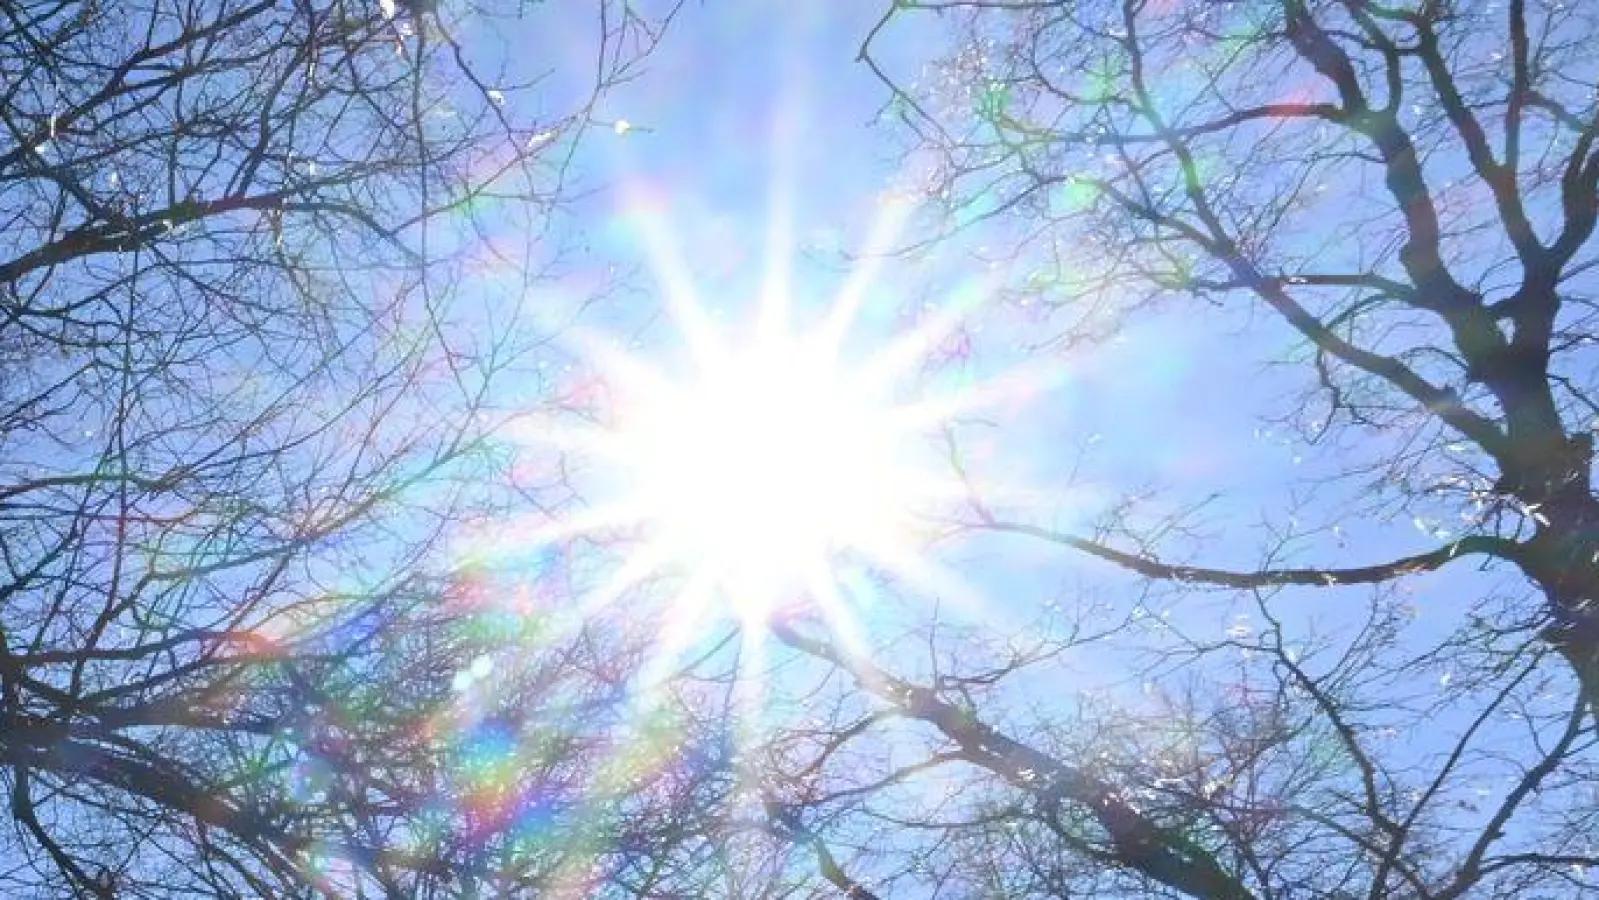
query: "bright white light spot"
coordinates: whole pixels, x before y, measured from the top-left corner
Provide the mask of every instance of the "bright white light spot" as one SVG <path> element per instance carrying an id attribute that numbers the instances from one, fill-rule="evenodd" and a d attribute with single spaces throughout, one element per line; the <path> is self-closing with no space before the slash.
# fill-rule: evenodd
<path id="1" fill-rule="evenodd" d="M 613 130 L 616 135 L 621 136 L 625 135 L 632 130 L 632 124 L 626 119 L 617 119 L 613 125 Z"/>
<path id="2" fill-rule="evenodd" d="M 786 250 L 776 248 L 745 329 L 729 331 L 703 302 L 689 266 L 674 243 L 678 224 L 657 213 L 655 199 L 642 191 L 628 207 L 627 224 L 643 243 L 674 330 L 649 340 L 574 333 L 572 350 L 584 360 L 561 404 L 577 422 L 529 418 L 529 439 L 548 443 L 580 464 L 567 473 L 584 496 L 585 514 L 551 522 L 521 540 L 549 546 L 588 535 L 622 551 L 602 584 L 582 597 L 584 616 L 632 595 L 665 599 L 657 654 L 663 665 L 685 649 L 707 616 L 733 615 L 757 634 L 775 616 L 819 617 L 846 646 L 860 646 L 854 613 L 877 603 L 879 575 L 982 615 L 980 598 L 937 560 L 932 548 L 953 510 L 992 482 L 951 460 L 933 437 L 961 417 L 997 402 L 1019 403 L 1036 384 L 1009 371 L 1000 379 L 925 384 L 926 367 L 987 293 L 978 286 L 921 309 L 915 326 L 895 334 L 856 328 L 877 267 L 863 264 L 815 317 L 794 306 Z M 872 226 L 867 258 L 885 254 L 908 208 L 888 202 Z M 771 246 L 786 249 L 792 235 L 774 224 Z"/>
<path id="3" fill-rule="evenodd" d="M 692 572 L 718 582 L 741 615 L 759 617 L 829 569 L 838 553 L 868 551 L 892 539 L 907 511 L 905 468 L 892 409 L 875 401 L 869 386 L 852 379 L 831 355 L 792 338 L 757 341 L 742 349 L 699 361 L 700 371 L 691 379 L 654 385 L 639 398 L 622 425 L 622 446 L 634 480 L 632 502 L 671 556 Z"/>

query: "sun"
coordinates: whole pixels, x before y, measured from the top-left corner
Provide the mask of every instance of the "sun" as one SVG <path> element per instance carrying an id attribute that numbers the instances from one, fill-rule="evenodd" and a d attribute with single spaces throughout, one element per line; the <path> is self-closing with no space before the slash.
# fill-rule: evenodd
<path id="1" fill-rule="evenodd" d="M 674 238 L 680 227 L 638 203 L 627 218 L 649 258 L 663 315 L 599 330 L 569 327 L 560 338 L 573 363 L 562 368 L 572 385 L 548 411 L 528 414 L 518 427 L 518 438 L 554 451 L 551 474 L 573 489 L 582 513 L 536 511 L 510 541 L 523 545 L 601 547 L 599 581 L 577 598 L 576 621 L 627 599 L 647 599 L 659 614 L 658 659 L 674 659 L 710 619 L 732 617 L 752 641 L 780 616 L 823 622 L 849 644 L 858 634 L 856 619 L 888 595 L 911 589 L 982 615 L 980 597 L 940 561 L 938 548 L 973 489 L 971 469 L 950 459 L 949 432 L 971 417 L 1026 391 L 1032 377 L 1006 369 L 939 378 L 967 359 L 949 353 L 964 346 L 964 323 L 993 296 L 983 283 L 961 283 L 947 297 L 922 301 L 888 324 L 872 281 L 908 205 L 889 196 L 868 236 L 859 266 L 831 290 L 818 293 L 792 276 L 785 228 L 775 227 L 762 284 L 748 294 L 707 298 Z"/>
<path id="2" fill-rule="evenodd" d="M 816 336 L 782 333 L 702 346 L 689 373 L 677 378 L 658 376 L 636 383 L 620 407 L 613 448 L 621 469 L 625 502 L 650 534 L 661 555 L 696 578 L 712 582 L 743 617 L 756 618 L 803 593 L 844 555 L 871 555 L 902 538 L 914 503 L 910 438 L 903 411 L 883 395 L 883 387 L 842 362 L 833 346 Z"/>

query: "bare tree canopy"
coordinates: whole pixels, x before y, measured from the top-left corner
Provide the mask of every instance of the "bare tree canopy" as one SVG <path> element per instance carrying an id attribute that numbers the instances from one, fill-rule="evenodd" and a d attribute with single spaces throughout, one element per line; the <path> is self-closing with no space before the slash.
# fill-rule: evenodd
<path id="1" fill-rule="evenodd" d="M 793 792 L 785 816 L 834 824 L 837 865 L 885 897 L 919 889 L 946 896 L 1439 897 L 1577 896 L 1592 888 L 1595 738 L 1599 733 L 1599 504 L 1591 480 L 1595 415 L 1591 280 L 1599 199 L 1599 71 L 1589 47 L 1599 23 L 1590 4 L 1552 2 L 912 2 L 887 6 L 859 55 L 893 94 L 884 116 L 908 141 L 905 166 L 931 211 L 908 259 L 952 253 L 1000 276 L 1000 316 L 1021 317 L 1027 351 L 1068 361 L 1144 321 L 1165 318 L 1233 335 L 1236 349 L 1270 364 L 1271 388 L 1196 375 L 1198 408 L 1264 407 L 1308 463 L 1298 479 L 1253 484 L 1268 519 L 1266 555 L 1252 565 L 1190 513 L 1126 498 L 1066 529 L 975 482 L 957 525 L 964 533 L 1042 542 L 1139 605 L 1107 599 L 1038 624 L 1030 653 L 932 622 L 914 665 L 905 642 L 868 654 L 801 621 L 776 628 L 782 642 L 833 667 L 878 702 L 839 716 L 830 737 L 782 743 L 791 758 L 772 777 Z M 1052 702 L 1039 698 L 1089 647 L 1145 690 Z M 909 720 L 926 750 L 861 774 L 864 757 Z M 1392 538 L 1394 520 L 1424 529 L 1420 548 Z M 950 459 L 964 470 L 969 453 L 955 428 Z M 1066 434 L 1052 451 L 1069 457 L 1084 436 Z M 1383 539 L 1345 541 L 1363 522 Z M 1134 427 L 1136 409 L 1108 427 Z"/>
<path id="2" fill-rule="evenodd" d="M 0 4 L 0 610 L 0 754 L 11 821 L 0 851 L 0 892 L 8 896 L 277 896 L 345 892 L 362 883 L 406 897 L 445 876 L 452 845 L 421 840 L 417 816 L 437 770 L 433 745 L 417 726 L 436 710 L 465 647 L 428 631 L 453 613 L 439 604 L 445 588 L 422 562 L 444 527 L 482 502 L 477 486 L 497 465 L 484 442 L 499 415 L 489 385 L 519 369 L 543 322 L 524 305 L 523 294 L 557 258 L 559 229 L 551 229 L 575 143 L 602 92 L 630 75 L 663 26 L 620 3 L 589 4 L 586 18 L 556 18 L 524 3 L 486 3 L 444 17 L 419 4 L 337 0 L 97 3 L 44 1 Z M 508 66 L 516 34 L 563 27 L 584 65 Z"/>
<path id="3" fill-rule="evenodd" d="M 1373 583 L 1488 555 L 1519 567 L 1545 596 L 1545 634 L 1584 674 L 1592 666 L 1594 627 L 1588 617 L 1596 550 L 1583 543 L 1592 529 L 1589 301 L 1582 288 L 1599 199 L 1592 80 L 1581 46 L 1595 23 L 1580 5 L 1328 3 L 900 4 L 967 14 L 961 24 L 964 48 L 941 66 L 948 89 L 926 99 L 902 90 L 899 111 L 935 154 L 938 192 L 955 205 L 983 205 L 976 218 L 1017 216 L 1040 244 L 1063 232 L 1093 249 L 1072 260 L 1074 284 L 1085 296 L 1116 294 L 1124 317 L 1144 305 L 1189 295 L 1218 307 L 1258 302 L 1308 345 L 1317 387 L 1300 422 L 1312 444 L 1352 430 L 1394 461 L 1377 486 L 1402 507 L 1421 497 L 1474 510 L 1467 535 L 1437 550 L 1377 564 L 1237 573 L 1170 564 L 1062 535 L 1046 536 L 1151 577 L 1246 588 L 1296 584 Z M 1076 299 L 1058 304 L 1066 316 L 1092 306 Z"/>
<path id="4" fill-rule="evenodd" d="M 0 840 L 0 893 L 28 897 L 1189 897 L 1207 900 L 1574 898 L 1594 892 L 1599 856 L 1599 506 L 1591 478 L 1599 404 L 1591 289 L 1599 184 L 1599 5 L 1569 0 L 883 0 L 847 48 L 883 103 L 869 134 L 896 150 L 889 191 L 838 211 L 842 274 L 806 255 L 803 185 L 856 180 L 833 120 L 860 111 L 861 97 L 823 97 L 828 127 L 773 109 L 769 222 L 673 220 L 671 180 L 691 165 L 743 212 L 748 135 L 717 119 L 745 80 L 835 84 L 752 41 L 748 6 L 695 10 L 698 39 L 658 83 L 634 83 L 679 4 L 307 0 L 77 3 L 43 0 L 0 8 L 0 780 L 13 825 Z M 1169 389 L 1190 412 L 1170 421 L 1129 398 L 1114 354 L 1158 325 L 1194 338 L 1190 372 Z M 594 128 L 655 158 L 619 157 L 615 207 L 573 215 L 582 137 Z M 1141 448 L 1192 463 L 1198 429 L 1224 461 L 1142 481 Z M 653 277 L 647 290 L 572 328 L 598 292 Z M 579 232 L 614 254 L 566 283 Z M 765 231 L 763 282 L 751 290 L 736 276 Z M 1266 436 L 1293 464 L 1260 465 Z"/>

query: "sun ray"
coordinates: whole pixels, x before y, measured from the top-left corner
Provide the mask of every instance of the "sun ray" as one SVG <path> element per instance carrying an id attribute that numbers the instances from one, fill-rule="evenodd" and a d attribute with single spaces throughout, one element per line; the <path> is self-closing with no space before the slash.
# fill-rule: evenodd
<path id="1" fill-rule="evenodd" d="M 978 378 L 955 389 L 929 392 L 916 401 L 896 406 L 891 412 L 894 428 L 909 431 L 921 431 L 947 424 L 965 415 L 992 410 L 999 405 L 1017 403 L 1054 387 L 1065 377 L 1059 365 L 1041 361 L 1026 366 L 1011 367 L 984 378 Z"/>
<path id="2" fill-rule="evenodd" d="M 627 195 L 626 211 L 628 220 L 638 234 L 650 268 L 661 289 L 666 310 L 694 360 L 717 358 L 725 351 L 718 329 L 699 300 L 699 296 L 685 258 L 672 236 L 669 224 L 639 190 L 635 189 Z"/>
<path id="3" fill-rule="evenodd" d="M 546 639 L 553 642 L 576 633 L 585 625 L 597 620 L 599 615 L 621 599 L 631 590 L 648 581 L 651 576 L 659 574 L 670 560 L 664 549 L 653 544 L 649 544 L 625 556 L 622 562 L 596 589 L 583 593 L 578 602 L 569 612 L 553 615 Z"/>
<path id="4" fill-rule="evenodd" d="M 796 154 L 798 121 L 797 96 L 791 91 L 779 105 L 770 133 L 773 175 L 769 182 L 768 210 L 764 252 L 764 270 L 759 294 L 756 331 L 761 340 L 770 340 L 787 332 L 790 323 L 793 284 L 792 257 L 794 238 Z"/>
<path id="5" fill-rule="evenodd" d="M 757 757 L 755 751 L 766 736 L 766 674 L 767 654 L 763 628 L 746 627 L 742 630 L 737 669 L 735 675 L 733 706 L 735 714 L 735 740 L 738 744 L 739 756 L 746 763 L 737 774 L 741 788 L 748 786 L 759 775 L 752 764 Z"/>
<path id="6" fill-rule="evenodd" d="M 566 342 L 577 355 L 603 378 L 607 386 L 625 392 L 647 391 L 656 388 L 664 382 L 666 375 L 643 357 L 630 353 L 606 335 L 574 328 L 567 337 Z"/>
<path id="7" fill-rule="evenodd" d="M 830 632 L 835 635 L 847 653 L 854 657 L 865 658 L 868 654 L 868 648 L 861 630 L 851 611 L 851 606 L 842 595 L 839 581 L 833 572 L 819 568 L 813 575 L 810 584 L 812 598 Z"/>
<path id="8" fill-rule="evenodd" d="M 465 570 L 478 563 L 506 555 L 523 555 L 539 549 L 558 546 L 571 539 L 636 524 L 640 514 L 620 502 L 584 511 L 568 513 L 555 520 L 524 529 L 514 520 L 496 523 L 496 530 L 501 536 L 494 539 L 480 537 L 461 550 L 459 568 Z"/>
<path id="9" fill-rule="evenodd" d="M 707 573 L 695 573 L 663 610 L 660 633 L 643 668 L 635 676 L 633 693 L 642 710 L 646 711 L 658 703 L 658 691 L 664 687 L 702 624 L 708 619 L 717 585 Z"/>
<path id="10" fill-rule="evenodd" d="M 861 548 L 862 552 L 885 571 L 904 582 L 920 596 L 948 601 L 958 615 L 971 624 L 980 625 L 1004 632 L 1014 632 L 1019 626 L 995 604 L 986 600 L 980 592 L 964 579 L 928 554 L 913 552 L 901 545 L 885 543 Z"/>
<path id="11" fill-rule="evenodd" d="M 925 364 L 929 355 L 940 345 L 956 335 L 964 321 L 991 296 L 992 285 L 982 282 L 975 282 L 964 289 L 954 292 L 947 302 L 931 308 L 923 321 L 908 333 L 893 341 L 863 361 L 856 375 L 863 384 L 890 385 L 905 381 L 911 373 Z"/>
<path id="12" fill-rule="evenodd" d="M 901 233 L 914 205 L 909 200 L 893 194 L 885 194 L 879 204 L 863 247 L 857 253 L 850 273 L 835 296 L 819 333 L 819 338 L 829 346 L 840 347 L 854 327 L 862 306 L 874 285 L 892 246 Z"/>

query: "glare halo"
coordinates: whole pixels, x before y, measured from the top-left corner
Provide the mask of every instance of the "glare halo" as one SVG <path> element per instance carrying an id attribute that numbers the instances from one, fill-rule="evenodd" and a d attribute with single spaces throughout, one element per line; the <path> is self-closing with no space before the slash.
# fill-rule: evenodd
<path id="1" fill-rule="evenodd" d="M 720 340 L 703 344 L 690 377 L 650 379 L 622 409 L 616 438 L 626 475 L 626 497 L 668 555 L 689 573 L 716 582 L 729 605 L 744 619 L 764 619 L 774 606 L 804 595 L 817 573 L 831 570 L 839 554 L 871 553 L 876 547 L 899 540 L 911 502 L 905 434 L 893 405 L 881 398 L 882 390 L 850 370 L 827 344 L 806 335 L 764 332 L 736 348 Z"/>

